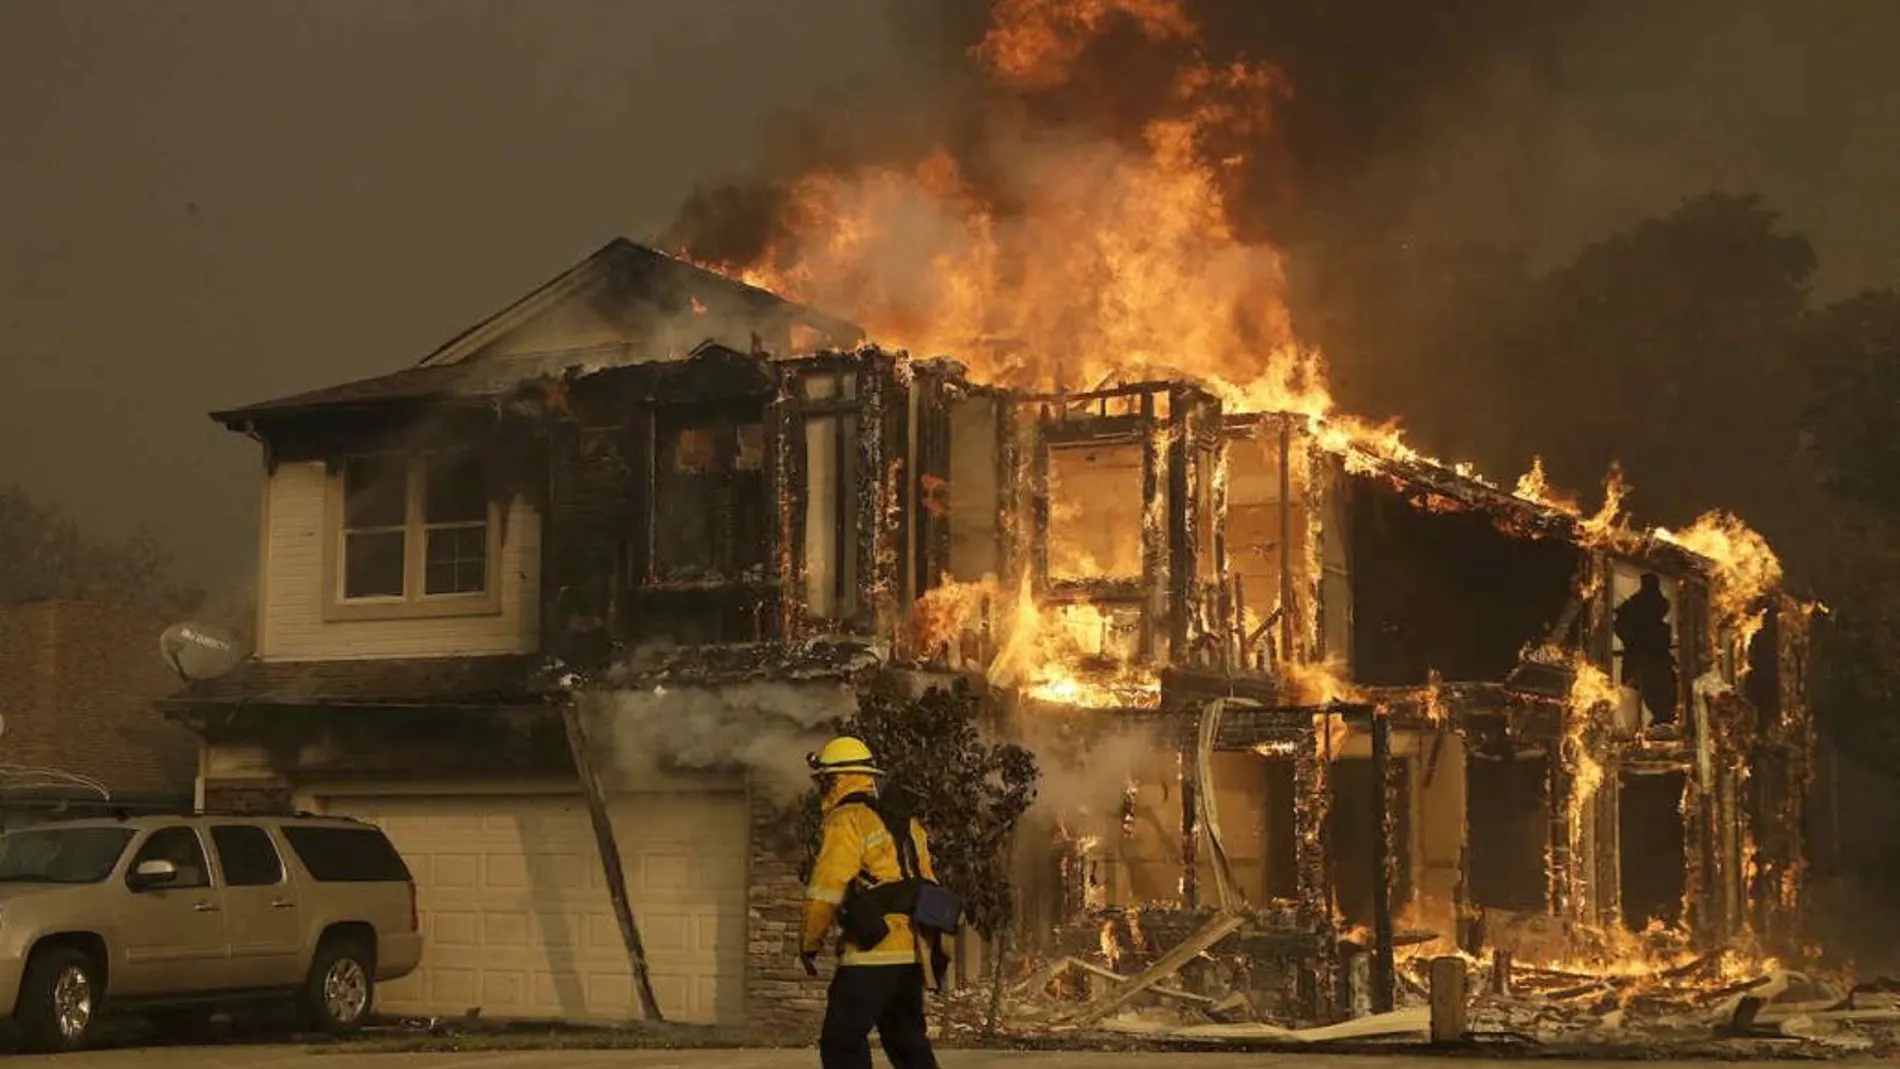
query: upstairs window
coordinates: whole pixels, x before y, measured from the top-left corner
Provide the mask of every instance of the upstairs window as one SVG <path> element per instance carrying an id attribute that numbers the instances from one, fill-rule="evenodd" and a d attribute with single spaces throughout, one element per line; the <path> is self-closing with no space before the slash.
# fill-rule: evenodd
<path id="1" fill-rule="evenodd" d="M 725 582 L 765 578 L 768 540 L 763 427 L 755 414 L 684 409 L 662 414 L 657 424 L 658 448 L 654 476 L 657 506 L 653 511 L 653 579 L 663 583 Z"/>
<path id="2" fill-rule="evenodd" d="M 489 466 L 481 456 L 461 451 L 412 454 L 380 454 L 351 457 L 342 462 L 339 483 L 338 565 L 335 570 L 335 603 L 343 608 L 415 605 L 463 605 L 491 594 L 494 523 Z"/>

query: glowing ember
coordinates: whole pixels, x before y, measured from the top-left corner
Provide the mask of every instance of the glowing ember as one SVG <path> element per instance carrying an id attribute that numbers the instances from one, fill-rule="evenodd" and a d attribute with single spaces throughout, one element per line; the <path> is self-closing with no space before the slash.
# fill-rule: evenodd
<path id="1" fill-rule="evenodd" d="M 1099 947 L 1110 968 L 1117 967 L 1123 955 L 1123 948 L 1112 920 L 1102 922 L 1099 934 Z"/>

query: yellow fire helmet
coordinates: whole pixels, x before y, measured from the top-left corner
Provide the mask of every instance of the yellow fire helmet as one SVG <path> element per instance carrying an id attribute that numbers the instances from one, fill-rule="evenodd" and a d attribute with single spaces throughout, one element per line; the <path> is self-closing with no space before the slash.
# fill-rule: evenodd
<path id="1" fill-rule="evenodd" d="M 847 773 L 857 773 L 880 776 L 885 773 L 873 764 L 873 754 L 866 743 L 856 737 L 843 736 L 830 740 L 819 752 L 807 754 L 807 762 L 814 776 L 820 776 Z"/>

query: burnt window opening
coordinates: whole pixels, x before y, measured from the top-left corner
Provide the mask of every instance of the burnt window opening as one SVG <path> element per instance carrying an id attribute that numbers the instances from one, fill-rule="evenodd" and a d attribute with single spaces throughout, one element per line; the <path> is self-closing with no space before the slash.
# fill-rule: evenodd
<path id="1" fill-rule="evenodd" d="M 1222 531 L 1225 545 L 1225 570 L 1245 644 L 1241 652 L 1243 664 L 1250 670 L 1263 671 L 1289 652 L 1282 648 L 1292 639 L 1300 599 L 1297 578 L 1306 566 L 1307 513 L 1293 472 L 1284 462 L 1285 451 L 1299 441 L 1277 427 L 1245 427 L 1230 435 L 1227 447 L 1226 508 Z M 1337 651 L 1342 667 L 1349 661 L 1350 650 Z M 1291 599 L 1285 614 L 1275 615 Z"/>
<path id="2" fill-rule="evenodd" d="M 1550 766 L 1545 751 L 1517 743 L 1494 731 L 1470 739 L 1466 762 L 1467 834 L 1467 859 L 1470 899 L 1478 907 L 1517 912 L 1535 913 L 1545 911 L 1550 893 L 1547 854 L 1549 823 L 1547 784 Z"/>
<path id="3" fill-rule="evenodd" d="M 490 582 L 491 474 L 485 458 L 461 450 L 414 454 L 381 454 L 347 457 L 341 465 L 342 512 L 340 538 L 339 598 L 344 601 L 395 601 L 487 593 Z"/>
<path id="4" fill-rule="evenodd" d="M 653 580 L 660 582 L 686 583 L 764 579 L 769 556 L 763 425 L 757 413 L 740 414 L 699 409 L 662 414 L 656 419 L 655 500 L 653 511 Z"/>
<path id="5" fill-rule="evenodd" d="M 1047 451 L 1048 520 L 1045 541 L 1048 580 L 1058 582 L 1109 578 L 1134 579 L 1143 576 L 1143 445 L 1137 441 L 1116 443 L 1052 444 Z"/>
<path id="6" fill-rule="evenodd" d="M 855 373 L 816 375 L 804 381 L 803 400 L 820 411 L 805 415 L 802 428 L 805 466 L 803 544 L 804 601 L 807 614 L 817 620 L 840 621 L 851 619 L 858 611 L 859 418 L 854 409 L 858 391 Z"/>
<path id="7" fill-rule="evenodd" d="M 1643 773 L 1629 772 L 1622 777 L 1618 804 L 1620 823 L 1620 897 L 1622 917 L 1629 928 L 1640 932 L 1653 920 L 1672 927 L 1680 922 L 1687 885 L 1684 818 L 1681 809 L 1686 776 L 1679 771 Z"/>
<path id="8" fill-rule="evenodd" d="M 1297 813 L 1298 797 L 1295 759 L 1277 755 L 1266 758 L 1264 765 L 1265 793 L 1265 821 L 1264 868 L 1260 900 L 1297 900 L 1299 893 L 1299 877 L 1297 855 Z"/>
<path id="9" fill-rule="evenodd" d="M 949 407 L 949 448 L 948 487 L 933 499 L 948 503 L 943 520 L 948 529 L 948 577 L 963 582 L 977 581 L 987 575 L 1003 573 L 999 521 L 1005 490 L 999 467 L 1002 409 L 994 399 L 980 396 L 954 400 Z"/>
<path id="10" fill-rule="evenodd" d="M 1353 679 L 1365 685 L 1424 685 L 1434 670 L 1448 681 L 1497 681 L 1512 673 L 1527 642 L 1541 641 L 1573 596 L 1579 549 L 1558 539 L 1521 537 L 1501 531 L 1484 513 L 1465 509 L 1434 511 L 1377 479 L 1353 476 L 1342 487 L 1350 496 L 1345 512 L 1350 540 Z"/>
<path id="11" fill-rule="evenodd" d="M 1636 564 L 1621 560 L 1612 562 L 1610 592 L 1613 613 L 1611 678 L 1619 693 L 1618 726 L 1623 732 L 1639 732 L 1677 722 L 1680 699 L 1679 655 L 1681 627 L 1681 584 L 1675 577 L 1661 576 Z"/>
<path id="12" fill-rule="evenodd" d="M 1374 894 L 1380 872 L 1372 793 L 1375 785 L 1375 764 L 1368 758 L 1348 758 L 1335 761 L 1329 771 L 1331 797 L 1325 823 L 1337 905 L 1348 924 L 1371 927 L 1374 919 Z M 1396 917 L 1411 903 L 1413 894 L 1411 761 L 1396 757 L 1391 760 L 1387 799 L 1391 831 L 1388 843 L 1391 854 L 1390 912 Z"/>

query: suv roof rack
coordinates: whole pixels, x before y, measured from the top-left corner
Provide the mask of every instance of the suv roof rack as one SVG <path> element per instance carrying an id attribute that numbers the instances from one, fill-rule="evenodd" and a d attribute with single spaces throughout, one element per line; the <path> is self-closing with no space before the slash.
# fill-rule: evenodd
<path id="1" fill-rule="evenodd" d="M 123 808 L 114 808 L 109 814 L 113 819 L 124 821 L 137 817 L 186 818 L 214 817 L 256 819 L 300 819 L 340 821 L 354 823 L 366 823 L 357 818 L 343 815 L 318 813 L 301 810 L 286 812 L 274 812 L 231 808 L 165 809 L 136 812 Z"/>
<path id="2" fill-rule="evenodd" d="M 303 819 L 340 821 L 356 823 L 365 823 L 357 818 L 335 814 L 315 813 L 304 810 L 281 812 L 216 808 L 205 808 L 188 811 L 178 815 L 193 817 L 217 817 L 267 819 Z"/>
<path id="3" fill-rule="evenodd" d="M 359 818 L 337 814 L 315 813 L 303 810 L 276 812 L 222 808 L 188 809 L 165 808 L 136 810 L 127 807 L 103 805 L 97 815 L 84 813 L 60 816 L 37 824 L 85 820 L 111 819 L 121 822 L 142 818 L 181 819 L 210 817 L 215 818 L 296 820 L 321 820 L 370 825 Z"/>

